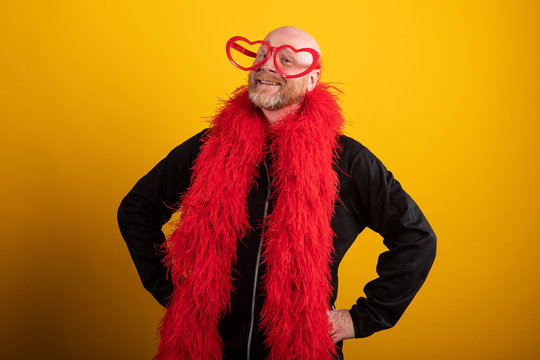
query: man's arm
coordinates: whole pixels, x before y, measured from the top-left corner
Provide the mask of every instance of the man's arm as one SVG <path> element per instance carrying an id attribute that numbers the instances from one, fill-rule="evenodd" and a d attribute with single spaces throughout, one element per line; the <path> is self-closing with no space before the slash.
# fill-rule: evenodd
<path id="1" fill-rule="evenodd" d="M 201 135 L 206 131 L 202 131 L 174 149 L 147 174 L 139 180 L 122 201 L 118 210 L 118 222 L 121 233 L 126 243 L 143 285 L 161 305 L 166 306 L 168 296 L 172 295 L 173 285 L 169 275 L 168 279 L 166 269 L 162 263 L 163 255 L 156 249 L 165 239 L 162 227 L 171 217 L 177 207 L 182 193 L 186 191 L 190 184 L 192 163 L 199 151 Z"/>
<path id="2" fill-rule="evenodd" d="M 361 147 L 354 159 L 352 170 L 352 176 L 358 196 L 353 210 L 361 221 L 384 238 L 383 244 L 389 249 L 380 255 L 376 269 L 379 277 L 369 282 L 364 289 L 366 297 L 360 297 L 350 310 L 355 337 L 367 337 L 375 332 L 394 326 L 424 282 L 435 258 L 436 248 L 436 235 L 418 206 L 376 156 L 367 149 L 358 143 Z"/>

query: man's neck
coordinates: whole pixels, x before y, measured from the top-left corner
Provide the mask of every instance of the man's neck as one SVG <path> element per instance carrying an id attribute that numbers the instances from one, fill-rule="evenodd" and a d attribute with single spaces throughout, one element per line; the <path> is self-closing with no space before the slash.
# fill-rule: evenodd
<path id="1" fill-rule="evenodd" d="M 268 125 L 271 129 L 278 123 L 281 118 L 285 116 L 295 112 L 299 109 L 301 104 L 297 103 L 296 104 L 292 104 L 285 107 L 281 109 L 275 110 L 270 110 L 262 109 L 262 111 L 267 121 Z"/>

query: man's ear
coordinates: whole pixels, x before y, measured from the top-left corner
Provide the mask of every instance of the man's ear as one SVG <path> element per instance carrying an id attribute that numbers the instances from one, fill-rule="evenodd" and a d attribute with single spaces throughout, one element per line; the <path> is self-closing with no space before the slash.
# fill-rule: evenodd
<path id="1" fill-rule="evenodd" d="M 309 75 L 308 87 L 307 90 L 310 91 L 316 86 L 320 78 L 320 70 L 316 69 L 317 70 L 312 70 Z"/>

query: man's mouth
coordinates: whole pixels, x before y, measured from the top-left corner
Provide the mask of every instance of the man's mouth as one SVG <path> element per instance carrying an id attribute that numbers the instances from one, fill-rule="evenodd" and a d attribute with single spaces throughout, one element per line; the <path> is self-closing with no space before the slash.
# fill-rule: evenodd
<path id="1" fill-rule="evenodd" d="M 257 80 L 258 85 L 259 84 L 270 85 L 277 86 L 281 86 L 281 83 L 272 81 L 264 80 L 261 79 Z"/>

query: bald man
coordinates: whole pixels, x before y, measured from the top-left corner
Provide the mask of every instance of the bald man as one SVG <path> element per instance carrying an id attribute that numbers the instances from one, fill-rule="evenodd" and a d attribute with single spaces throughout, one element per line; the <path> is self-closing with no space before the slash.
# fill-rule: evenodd
<path id="1" fill-rule="evenodd" d="M 248 85 L 237 89 L 211 121 L 211 126 L 175 148 L 133 187 L 122 201 L 118 213 L 119 226 L 144 286 L 166 309 L 160 328 L 160 343 L 155 359 L 343 359 L 343 340 L 363 337 L 394 326 L 425 280 L 435 257 L 436 236 L 421 210 L 376 156 L 360 143 L 342 134 L 344 121 L 334 88 L 320 81 L 321 51 L 313 36 L 295 27 L 282 27 L 272 31 L 263 40 L 253 41 L 237 35 L 227 42 L 226 53 L 232 65 L 249 72 Z M 378 258 L 377 277 L 364 286 L 364 294 L 348 309 L 338 310 L 333 306 L 337 296 L 339 263 L 360 232 L 367 227 L 381 234 L 388 249 Z M 174 232 L 166 239 L 161 229 L 175 211 L 179 211 L 180 217 Z"/>

